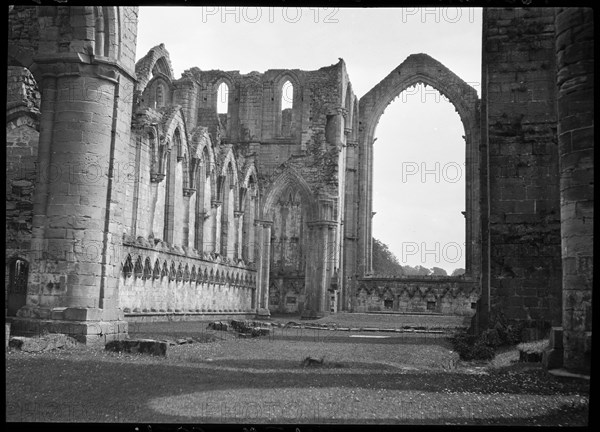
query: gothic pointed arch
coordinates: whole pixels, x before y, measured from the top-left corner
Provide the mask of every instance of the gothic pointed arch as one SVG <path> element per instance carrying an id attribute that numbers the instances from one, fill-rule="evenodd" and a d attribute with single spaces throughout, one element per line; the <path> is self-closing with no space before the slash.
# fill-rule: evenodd
<path id="1" fill-rule="evenodd" d="M 167 51 L 163 43 L 149 50 L 149 52 L 136 63 L 135 68 L 136 75 L 138 79 L 136 89 L 139 94 L 143 93 L 143 92 L 152 78 L 157 74 L 161 74 L 168 78 L 171 82 L 173 79 L 173 70 L 168 51 Z"/>
<path id="2" fill-rule="evenodd" d="M 437 90 L 451 102 L 455 107 L 467 132 L 475 126 L 477 121 L 477 108 L 478 96 L 476 90 L 438 61 L 426 54 L 414 54 L 410 56 L 377 85 L 361 98 L 359 104 L 361 116 L 360 122 L 366 137 L 373 137 L 377 124 L 386 107 L 403 91 L 417 84 L 429 85 Z"/>
<path id="3" fill-rule="evenodd" d="M 378 84 L 359 100 L 359 172 L 361 178 L 372 179 L 373 159 L 373 145 L 377 124 L 386 107 L 405 90 L 418 84 L 428 85 L 437 90 L 453 104 L 462 122 L 465 132 L 465 163 L 466 167 L 465 184 L 470 186 L 466 189 L 465 233 L 466 259 L 466 273 L 478 276 L 481 270 L 481 257 L 477 252 L 480 234 L 480 220 L 479 209 L 480 193 L 479 162 L 480 133 L 479 126 L 479 100 L 476 90 L 438 61 L 425 54 L 412 54 Z M 359 186 L 359 193 L 364 199 L 359 202 L 359 225 L 364 227 L 359 240 L 359 260 L 357 264 L 363 273 L 371 273 L 372 266 L 372 181 L 367 181 Z"/>
<path id="4" fill-rule="evenodd" d="M 291 189 L 297 190 L 307 206 L 307 214 L 312 218 L 317 217 L 316 201 L 306 180 L 293 168 L 288 166 L 273 182 L 264 195 L 264 202 L 261 209 L 261 218 L 268 218 L 268 215 L 285 191 Z"/>

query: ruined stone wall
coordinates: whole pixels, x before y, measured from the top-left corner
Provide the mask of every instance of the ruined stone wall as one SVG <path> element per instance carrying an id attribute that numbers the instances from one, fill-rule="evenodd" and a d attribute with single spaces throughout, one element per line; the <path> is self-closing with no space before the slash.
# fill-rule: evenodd
<path id="1" fill-rule="evenodd" d="M 181 250 L 162 245 L 152 246 L 144 242 L 137 244 L 127 244 L 122 251 L 126 254 L 120 280 L 120 303 L 127 317 L 150 313 L 193 312 L 197 313 L 224 312 L 250 312 L 255 302 L 254 298 L 256 281 L 254 271 L 250 271 L 242 265 L 232 266 L 218 258 L 211 260 L 185 253 Z"/>
<path id="2" fill-rule="evenodd" d="M 471 316 L 475 314 L 474 306 L 479 298 L 479 285 L 477 281 L 463 278 L 437 277 L 422 278 L 408 277 L 401 278 L 359 278 L 354 308 L 355 312 L 381 311 L 414 312 L 432 312 L 453 315 L 460 315 Z"/>
<path id="3" fill-rule="evenodd" d="M 509 320 L 538 320 L 557 325 L 561 322 L 561 264 L 559 191 L 558 186 L 558 151 L 556 131 L 556 65 L 554 52 L 555 12 L 554 8 L 485 8 L 483 13 L 482 102 L 482 155 L 484 168 L 482 181 L 483 186 L 483 258 L 487 261 L 483 267 L 483 308 L 491 310 L 492 320 L 502 316 Z"/>
<path id="4" fill-rule="evenodd" d="M 231 146 L 238 169 L 238 178 L 244 178 L 243 167 L 245 159 L 254 161 L 258 178 L 259 195 L 255 216 L 276 222 L 272 229 L 269 250 L 273 251 L 271 271 L 273 275 L 281 270 L 278 265 L 282 258 L 301 261 L 287 266 L 294 269 L 286 278 L 305 274 L 304 255 L 297 253 L 298 245 L 284 233 L 288 231 L 282 218 L 274 217 L 273 211 L 280 199 L 287 200 L 289 195 L 294 196 L 302 189 L 303 223 L 315 220 L 326 220 L 334 225 L 324 233 L 329 250 L 322 259 L 307 257 L 307 261 L 328 261 L 321 267 L 330 273 L 317 284 L 328 286 L 334 274 L 339 272 L 343 238 L 341 231 L 345 193 L 344 182 L 346 133 L 351 133 L 353 126 L 344 107 L 345 89 L 352 107 L 353 96 L 344 64 L 340 63 L 316 71 L 280 70 L 242 74 L 236 71 L 205 71 L 195 68 L 185 71 L 181 79 L 172 81 L 173 103 L 181 107 L 187 128 L 205 127 L 212 143 L 217 176 L 223 175 L 219 157 L 225 155 L 227 146 Z M 222 225 L 232 220 L 231 208 L 219 200 L 214 208 L 219 215 L 214 221 L 217 246 L 225 240 L 222 236 L 230 236 L 233 230 Z M 217 92 L 223 82 L 229 87 L 227 114 L 217 114 Z M 283 85 L 287 80 L 293 85 L 293 94 L 284 95 L 292 100 L 292 108 L 282 110 Z M 320 211 L 317 197 L 332 201 L 331 212 Z M 152 95 L 144 90 L 144 103 L 152 100 Z M 253 239 L 259 248 L 266 247 L 257 239 Z M 241 225 L 248 227 L 243 214 Z M 160 46 L 155 48 L 158 53 L 165 48 Z M 247 249 L 247 244 L 241 244 L 242 250 Z M 310 228 L 305 225 L 306 237 Z"/>
<path id="5" fill-rule="evenodd" d="M 33 57 L 37 51 L 37 47 L 39 42 L 39 26 L 37 26 L 37 16 L 38 12 L 36 6 L 26 6 L 19 5 L 15 6 L 9 6 L 9 19 L 10 25 L 8 29 L 8 65 L 17 65 L 25 67 L 30 67 L 33 62 Z"/>
<path id="6" fill-rule="evenodd" d="M 273 274 L 269 291 L 269 307 L 271 312 L 284 313 L 291 313 L 295 314 L 303 312 L 303 307 L 306 298 L 305 291 L 305 282 L 304 277 L 296 277 L 290 276 L 283 278 Z"/>
<path id="7" fill-rule="evenodd" d="M 21 67 L 9 66 L 7 70 L 7 111 L 6 144 L 6 233 L 5 247 L 7 259 L 14 256 L 26 257 L 30 248 L 33 204 L 37 160 L 39 133 L 39 118 L 40 94 L 36 82 L 28 69 Z"/>

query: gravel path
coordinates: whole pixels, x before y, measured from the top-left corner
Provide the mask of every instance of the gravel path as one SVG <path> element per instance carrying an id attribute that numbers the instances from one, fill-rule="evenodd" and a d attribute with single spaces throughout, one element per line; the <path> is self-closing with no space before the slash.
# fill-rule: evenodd
<path id="1" fill-rule="evenodd" d="M 206 330 L 206 323 L 180 322 L 137 325 L 137 337 L 151 337 L 161 333 L 167 338 L 192 337 L 197 342 L 170 346 L 166 357 L 111 352 L 83 346 L 34 354 L 12 350 L 6 353 L 7 421 L 51 421 L 249 423 L 353 423 L 586 425 L 589 400 L 589 383 L 550 375 L 535 364 L 516 363 L 517 349 L 501 351 L 492 362 L 462 362 L 443 339 L 417 340 L 403 339 L 392 333 L 360 332 L 320 332 L 331 337 L 259 338 L 239 339 L 231 332 Z M 304 368 L 300 362 L 307 356 L 325 359 L 322 366 Z M 351 338 L 352 334 L 369 338 Z"/>
<path id="2" fill-rule="evenodd" d="M 354 327 L 363 327 L 400 328 L 407 326 L 433 328 L 456 327 L 469 327 L 471 317 L 430 314 L 414 314 L 416 315 L 404 314 L 370 313 L 337 313 L 312 321 L 304 320 L 300 320 L 299 316 L 283 316 L 273 315 L 272 321 L 283 322 L 293 321 L 308 325 L 312 323 L 327 324 L 331 323 L 339 326 Z"/>
<path id="3" fill-rule="evenodd" d="M 319 359 L 324 358 L 326 364 L 339 363 L 348 366 L 358 363 L 366 363 L 387 365 L 403 369 L 417 369 L 422 370 L 431 369 L 442 370 L 447 369 L 458 360 L 458 355 L 444 347 L 437 345 L 387 344 L 367 343 L 341 343 L 325 341 L 320 342 L 285 340 L 272 340 L 262 338 L 258 339 L 238 339 L 201 344 L 194 344 L 187 346 L 176 346 L 170 351 L 169 356 L 172 361 L 195 362 L 206 362 L 208 358 L 215 365 L 232 365 L 231 361 L 248 360 L 286 360 L 293 364 L 296 368 L 304 358 L 311 357 Z M 251 361 L 245 363 L 251 366 Z"/>
<path id="4" fill-rule="evenodd" d="M 192 393 L 151 399 L 150 404 L 152 409 L 165 414 L 179 416 L 187 420 L 192 419 L 213 422 L 255 422 L 274 421 L 278 423 L 296 422 L 301 423 L 323 423 L 343 421 L 353 422 L 358 419 L 379 422 L 392 422 L 417 420 L 456 421 L 492 419 L 503 420 L 516 418 L 527 419 L 539 416 L 561 408 L 585 409 L 589 399 L 577 395 L 561 396 L 533 395 L 519 395 L 502 393 L 484 394 L 465 392 L 451 392 L 447 393 L 337 387 L 313 388 L 242 389 Z"/>

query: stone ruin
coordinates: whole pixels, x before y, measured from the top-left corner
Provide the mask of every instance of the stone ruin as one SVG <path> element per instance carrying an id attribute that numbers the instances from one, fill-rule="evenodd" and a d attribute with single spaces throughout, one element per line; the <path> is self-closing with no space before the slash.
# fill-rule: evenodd
<path id="1" fill-rule="evenodd" d="M 344 61 L 315 70 L 269 70 L 264 73 L 192 69 L 175 78 L 166 48 L 159 44 L 136 62 L 137 8 L 97 6 L 10 6 L 9 10 L 7 87 L 6 314 L 16 332 L 48 331 L 69 334 L 87 343 L 125 339 L 128 320 L 184 315 L 222 319 L 268 316 L 270 312 L 296 312 L 309 319 L 340 311 L 399 310 L 474 315 L 480 330 L 497 321 L 539 322 L 563 335 L 559 354 L 568 369 L 590 370 L 593 222 L 593 13 L 587 8 L 486 8 L 483 12 L 482 95 L 426 53 L 411 55 L 362 98 L 355 96 Z M 435 87 L 455 106 L 465 129 L 466 195 L 466 273 L 459 277 L 383 277 L 372 273 L 372 164 L 375 127 L 386 106 L 402 92 L 417 83 Z M 221 85 L 228 89 L 226 113 L 217 109 Z"/>

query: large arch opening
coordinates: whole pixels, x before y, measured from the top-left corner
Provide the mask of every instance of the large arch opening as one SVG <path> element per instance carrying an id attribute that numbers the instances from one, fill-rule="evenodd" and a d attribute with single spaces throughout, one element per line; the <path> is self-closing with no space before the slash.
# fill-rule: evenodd
<path id="1" fill-rule="evenodd" d="M 466 203 L 464 127 L 452 103 L 431 86 L 418 84 L 403 91 L 385 110 L 375 130 L 376 143 L 373 149 L 373 238 L 383 242 L 397 258 L 400 265 L 395 268 L 383 267 L 374 253 L 373 272 L 377 274 L 412 275 L 430 275 L 442 276 L 463 274 L 465 270 L 465 207 Z M 373 243 L 376 249 L 382 246 L 378 243 Z"/>
<path id="2" fill-rule="evenodd" d="M 309 276 L 311 255 L 314 251 L 310 243 L 309 222 L 315 219 L 316 206 L 313 196 L 307 184 L 301 176 L 292 169 L 286 169 L 275 181 L 264 197 L 261 214 L 263 219 L 269 221 L 269 240 L 257 248 L 257 258 L 262 257 L 269 260 L 267 268 L 269 273 L 261 276 L 266 281 L 261 288 L 268 299 L 268 307 L 272 313 L 301 314 L 307 306 L 309 286 L 307 281 Z M 261 250 L 262 247 L 268 247 L 268 251 Z"/>
<path id="3" fill-rule="evenodd" d="M 372 261 L 372 247 L 374 212 L 373 203 L 374 145 L 378 124 L 385 109 L 394 99 L 403 94 L 416 94 L 418 99 L 428 92 L 441 102 L 445 96 L 457 112 L 462 124 L 464 140 L 464 157 L 459 159 L 464 162 L 464 217 L 463 222 L 465 227 L 464 242 L 464 266 L 466 275 L 476 277 L 480 274 L 479 207 L 479 146 L 480 136 L 479 129 L 478 98 L 476 90 L 470 86 L 443 65 L 426 54 L 416 54 L 409 57 L 360 100 L 360 167 L 360 177 L 367 180 L 360 185 L 360 193 L 364 198 L 359 203 L 360 224 L 364 227 L 359 238 L 359 253 L 358 264 L 359 272 L 365 275 L 373 274 Z M 418 156 L 421 160 L 404 160 L 404 174 L 427 174 L 435 182 L 436 156 L 429 155 L 427 159 Z M 444 163 L 447 163 L 444 175 L 451 178 L 457 176 L 460 162 L 451 160 L 456 158 L 452 157 L 450 161 L 439 160 L 439 176 L 444 172 Z M 424 245 L 425 258 L 429 252 L 433 259 L 437 251 L 435 241 L 432 246 Z M 403 246 L 406 252 L 414 253 L 414 245 L 407 243 Z M 422 245 L 418 244 L 417 253 L 421 253 Z M 446 254 L 457 253 L 447 248 Z M 439 248 L 439 255 L 443 254 L 441 242 Z M 420 95 L 417 84 L 423 85 Z M 395 201 L 403 202 L 402 197 L 396 197 Z M 396 170 L 402 172 L 396 164 Z M 444 215 L 437 215 L 439 220 Z M 451 162 L 457 162 L 458 166 Z"/>

